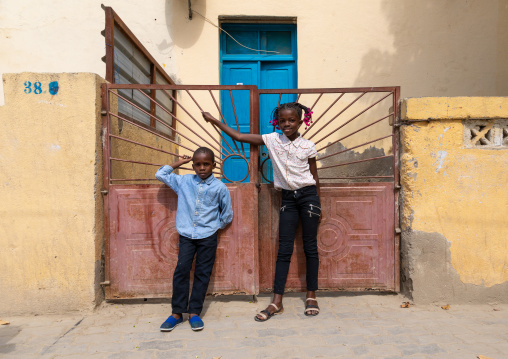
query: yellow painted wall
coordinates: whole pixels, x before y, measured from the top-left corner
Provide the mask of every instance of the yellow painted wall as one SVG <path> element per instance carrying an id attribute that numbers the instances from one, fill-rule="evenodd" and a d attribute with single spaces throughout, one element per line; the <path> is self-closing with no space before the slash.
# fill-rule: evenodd
<path id="1" fill-rule="evenodd" d="M 0 108 L 0 195 L 2 202 L 0 214 L 0 313 L 47 313 L 91 309 L 100 298 L 101 292 L 99 287 L 103 236 L 103 214 L 101 193 L 102 177 L 100 98 L 100 84 L 104 81 L 96 74 L 57 74 L 22 73 L 3 75 L 6 104 Z M 49 94 L 49 82 L 58 81 L 58 92 L 54 95 Z M 27 88 L 28 80 L 32 85 Z"/>
<path id="2" fill-rule="evenodd" d="M 478 285 L 489 287 L 508 282 L 508 147 L 493 149 L 465 148 L 463 119 L 491 119 L 508 118 L 508 98 L 484 98 L 414 98 L 406 100 L 403 107 L 402 118 L 409 121 L 430 120 L 429 122 L 410 122 L 401 128 L 402 133 L 401 180 L 404 193 L 402 224 L 403 230 L 442 234 L 450 244 L 450 261 L 453 268 L 459 275 L 462 283 Z M 445 260 L 446 254 L 436 256 L 435 261 Z"/>

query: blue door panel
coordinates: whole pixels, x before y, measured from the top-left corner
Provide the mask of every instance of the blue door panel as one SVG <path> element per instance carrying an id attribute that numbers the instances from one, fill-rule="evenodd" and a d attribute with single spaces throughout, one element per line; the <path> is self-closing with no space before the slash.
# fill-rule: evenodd
<path id="1" fill-rule="evenodd" d="M 235 108 L 233 108 L 229 91 L 221 91 L 221 99 L 223 115 L 230 127 L 237 129 L 244 133 L 250 133 L 250 95 L 249 91 L 232 91 Z M 235 85 L 239 84 L 246 85 L 256 85 L 258 76 L 258 62 L 224 62 L 222 68 L 222 85 Z M 225 160 L 223 170 L 226 177 L 231 180 L 236 181 L 242 180 L 248 170 L 248 166 L 243 159 L 237 157 L 233 157 Z M 250 160 L 250 145 L 237 143 L 236 146 L 229 136 L 222 134 L 231 148 L 236 152 L 245 153 L 246 158 Z M 229 147 L 223 143 L 223 146 L 231 152 Z M 238 129 L 235 117 L 235 110 L 238 121 Z M 248 183 L 250 176 L 243 181 Z"/>

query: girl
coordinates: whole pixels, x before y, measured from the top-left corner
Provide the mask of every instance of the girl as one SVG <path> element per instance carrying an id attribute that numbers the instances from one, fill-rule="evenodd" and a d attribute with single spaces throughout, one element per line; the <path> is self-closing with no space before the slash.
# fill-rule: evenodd
<path id="1" fill-rule="evenodd" d="M 316 158 L 317 152 L 315 146 L 311 141 L 303 139 L 298 131 L 303 122 L 308 126 L 311 122 L 312 110 L 296 102 L 282 104 L 274 109 L 271 123 L 282 130 L 283 134 L 273 133 L 261 135 L 238 132 L 216 119 L 208 113 L 203 113 L 204 119 L 218 127 L 236 141 L 244 142 L 256 145 L 266 145 L 273 165 L 274 187 L 282 192 L 282 202 L 280 211 L 279 232 L 279 246 L 274 283 L 274 294 L 272 302 L 267 308 L 256 315 L 255 320 L 260 322 L 268 320 L 274 315 L 283 312 L 282 301 L 291 258 L 293 252 L 295 235 L 299 219 L 302 224 L 302 236 L 307 268 L 306 278 L 307 290 L 306 298 L 305 315 L 314 316 L 319 313 L 315 292 L 318 288 L 318 272 L 319 262 L 317 244 L 317 231 L 321 216 L 321 212 L 319 182 L 317 174 Z M 302 110 L 306 114 L 302 121 Z"/>

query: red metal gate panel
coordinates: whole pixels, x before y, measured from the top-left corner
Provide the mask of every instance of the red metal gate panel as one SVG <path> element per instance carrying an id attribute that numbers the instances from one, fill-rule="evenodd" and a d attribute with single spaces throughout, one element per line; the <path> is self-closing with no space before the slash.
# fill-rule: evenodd
<path id="1" fill-rule="evenodd" d="M 109 199 L 111 205 L 110 213 L 109 278 L 111 285 L 107 287 L 107 298 L 168 297 L 172 291 L 172 278 L 178 256 L 178 234 L 176 230 L 177 195 L 166 186 L 154 185 L 110 186 Z M 258 293 L 257 262 L 257 190 L 254 184 L 227 184 L 235 211 L 233 223 L 220 232 L 216 260 L 209 289 L 209 293 L 237 293 L 254 294 Z"/>
<path id="2" fill-rule="evenodd" d="M 230 144 L 225 142 L 222 134 L 202 119 L 200 102 L 220 109 L 218 100 L 224 92 L 230 96 L 232 107 L 236 98 L 250 102 L 251 112 L 237 115 L 251 122 L 251 132 L 259 127 L 257 111 L 257 94 L 255 86 L 187 86 L 165 85 L 129 85 L 103 84 L 103 137 L 105 224 L 107 237 L 105 244 L 105 291 L 107 299 L 162 297 L 170 297 L 172 290 L 172 276 L 177 263 L 179 235 L 176 230 L 177 196 L 171 189 L 155 180 L 154 174 L 161 165 L 173 163 L 184 155 L 192 156 L 194 150 L 201 146 L 206 146 L 214 150 L 217 167 L 213 172 L 216 177 L 226 182 L 231 195 L 234 215 L 233 222 L 220 232 L 216 259 L 209 289 L 209 293 L 234 293 L 255 294 L 259 293 L 258 258 L 258 214 L 257 210 L 258 192 L 256 185 L 258 178 L 258 146 L 250 148 L 250 159 L 246 156 L 245 147 L 236 143 Z M 234 157 L 241 158 L 247 164 L 245 178 L 250 175 L 251 183 L 238 183 L 226 178 L 223 172 L 224 161 Z M 193 173 L 192 167 L 184 165 L 177 169 L 179 174 Z M 239 123 L 235 112 L 235 118 L 228 121 Z"/>
<path id="3" fill-rule="evenodd" d="M 393 208 L 393 183 L 355 183 L 353 184 L 329 184 L 321 186 L 321 203 L 324 215 L 318 231 L 318 246 L 320 259 L 319 280 L 319 289 L 368 289 L 395 290 L 395 259 Z M 280 192 L 273 189 L 273 185 L 263 185 L 260 196 L 260 241 L 259 245 L 260 257 L 260 291 L 272 291 L 278 240 L 278 213 L 280 206 Z M 301 232 L 299 228 L 296 236 L 295 247 L 290 267 L 287 284 L 287 290 L 305 291 L 305 257 L 301 240 Z"/>
<path id="4" fill-rule="evenodd" d="M 320 262 L 319 273 L 319 288 L 330 290 L 380 290 L 399 291 L 398 230 L 398 208 L 396 201 L 398 194 L 398 134 L 397 120 L 399 88 L 395 87 L 380 88 L 265 90 L 259 90 L 262 103 L 271 102 L 273 107 L 284 100 L 284 96 L 296 95 L 299 102 L 311 108 L 313 112 L 313 123 L 307 128 L 301 126 L 301 136 L 314 142 L 317 150 L 318 175 L 321 186 L 321 202 L 323 213 L 317 236 Z M 274 190 L 273 185 L 263 184 L 260 193 L 259 211 L 260 291 L 272 291 L 277 253 L 280 199 L 280 192 Z M 286 287 L 288 291 L 305 291 L 306 262 L 301 237 L 301 229 L 298 229 Z M 261 164 L 261 170 L 266 172 L 266 158 Z M 262 172 L 265 179 L 269 178 L 268 174 Z"/>

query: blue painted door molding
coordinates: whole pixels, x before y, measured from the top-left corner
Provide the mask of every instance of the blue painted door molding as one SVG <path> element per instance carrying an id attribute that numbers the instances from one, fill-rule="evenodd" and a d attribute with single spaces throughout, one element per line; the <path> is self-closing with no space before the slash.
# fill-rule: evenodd
<path id="1" fill-rule="evenodd" d="M 291 24 L 222 24 L 222 28 L 230 34 L 240 43 L 246 47 L 241 46 L 222 31 L 221 36 L 221 44 L 220 48 L 221 62 L 221 85 L 255 85 L 262 89 L 280 89 L 297 88 L 297 69 L 296 26 Z M 278 102 L 278 95 L 263 95 L 260 99 L 260 134 L 273 132 L 273 127 L 269 124 L 271 112 Z M 248 133 L 250 126 L 249 96 L 238 93 L 234 97 L 236 111 L 239 123 L 240 131 Z M 239 159 L 228 159 L 224 164 L 224 171 L 227 177 L 233 180 L 239 180 L 243 178 L 246 172 L 246 165 L 244 161 Z M 229 125 L 236 129 L 236 124 L 229 93 L 221 93 L 221 100 L 222 111 Z M 271 163 L 266 163 L 264 172 L 266 177 L 272 179 Z M 293 95 L 284 95 L 280 103 L 293 101 L 297 98 Z M 262 146 L 260 162 L 267 158 L 267 150 Z M 246 157 L 250 158 L 248 145 L 243 144 Z M 251 49 L 269 50 L 273 52 L 259 52 Z M 230 139 L 225 136 L 227 141 L 233 146 Z"/>

